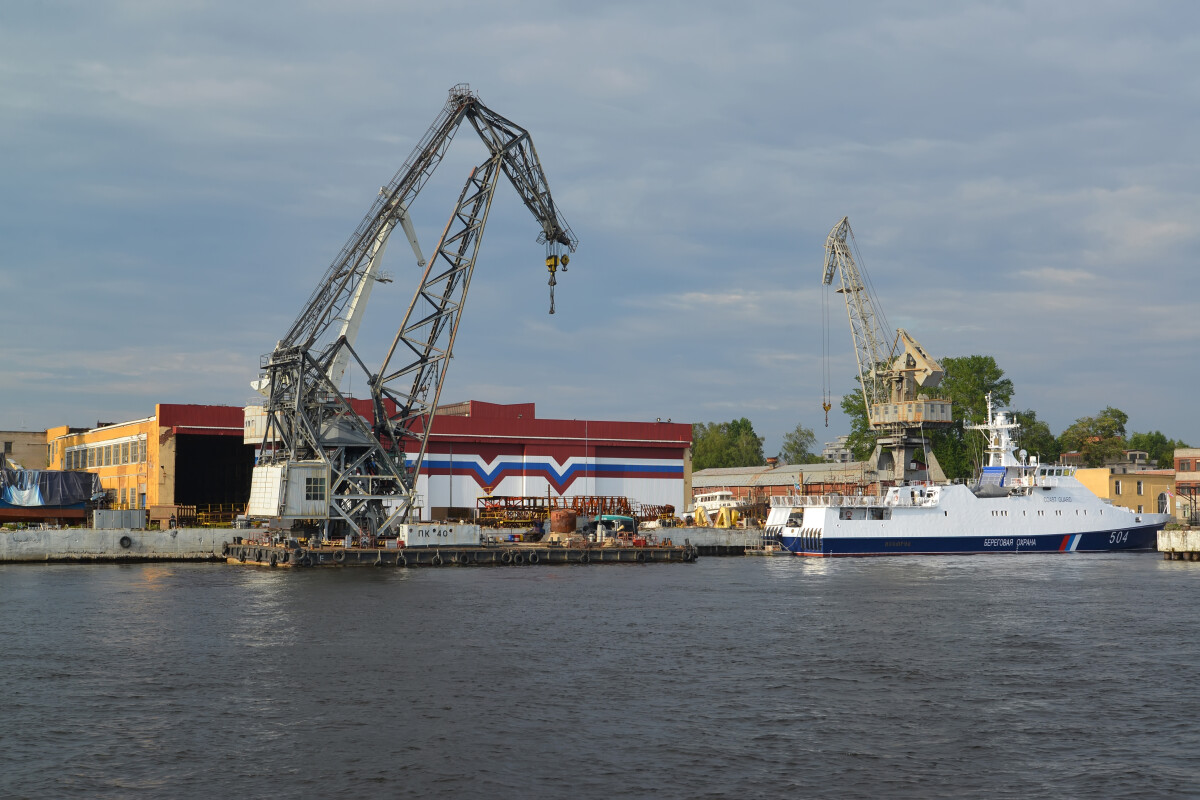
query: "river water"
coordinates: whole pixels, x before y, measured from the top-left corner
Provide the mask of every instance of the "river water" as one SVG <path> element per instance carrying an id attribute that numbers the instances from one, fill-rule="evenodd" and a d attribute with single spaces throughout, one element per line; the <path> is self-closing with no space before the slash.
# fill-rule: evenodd
<path id="1" fill-rule="evenodd" d="M 0 565 L 0 797 L 608 797 L 1091 798 L 1196 796 L 1200 791 L 1200 634 L 1200 565 L 1142 555 L 1054 555 L 813 559 L 702 558 L 697 564 L 293 571 L 213 565 L 152 564 L 128 566 Z"/>

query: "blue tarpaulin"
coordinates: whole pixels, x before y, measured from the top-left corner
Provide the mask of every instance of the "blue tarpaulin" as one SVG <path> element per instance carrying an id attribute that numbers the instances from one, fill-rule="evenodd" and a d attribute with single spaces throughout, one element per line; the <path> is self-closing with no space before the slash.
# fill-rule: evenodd
<path id="1" fill-rule="evenodd" d="M 84 503 L 103 490 L 99 476 L 92 473 L 80 471 L 27 470 L 14 470 L 5 468 L 0 470 L 0 503 L 18 507 L 55 507 L 74 506 Z"/>

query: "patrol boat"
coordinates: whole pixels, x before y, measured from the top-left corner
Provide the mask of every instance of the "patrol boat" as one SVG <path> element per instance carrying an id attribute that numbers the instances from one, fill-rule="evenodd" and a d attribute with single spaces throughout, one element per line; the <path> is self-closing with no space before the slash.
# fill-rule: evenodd
<path id="1" fill-rule="evenodd" d="M 1076 478 L 1074 466 L 1044 465 L 1022 452 L 1014 454 L 1013 432 L 1020 427 L 1002 411 L 993 412 L 989 394 L 987 423 L 969 428 L 982 430 L 987 438 L 986 462 L 976 485 L 915 483 L 891 487 L 878 496 L 850 496 L 838 494 L 772 497 L 765 535 L 795 555 L 818 557 L 915 554 L 1138 551 L 1157 549 L 1157 533 L 1171 519 L 1168 514 L 1136 513 L 1099 498 Z"/>

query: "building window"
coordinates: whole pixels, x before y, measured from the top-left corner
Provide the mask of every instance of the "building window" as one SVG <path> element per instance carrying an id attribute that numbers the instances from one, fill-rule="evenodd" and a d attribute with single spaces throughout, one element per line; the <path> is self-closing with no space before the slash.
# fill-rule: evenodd
<path id="1" fill-rule="evenodd" d="M 1137 482 L 1137 495 L 1141 496 L 1144 494 L 1144 490 L 1143 481 L 1139 480 Z"/>
<path id="2" fill-rule="evenodd" d="M 95 466 L 95 449 L 89 447 L 87 451 L 87 467 L 91 468 Z"/>
<path id="3" fill-rule="evenodd" d="M 1143 513 L 1143 505 L 1139 504 L 1138 506 L 1137 504 L 1137 513 Z"/>
<path id="4" fill-rule="evenodd" d="M 3 451 L 5 455 L 9 454 L 13 452 L 13 441 L 3 441 Z"/>
<path id="5" fill-rule="evenodd" d="M 139 443 L 139 454 L 138 463 L 145 463 L 147 459 L 147 444 L 146 440 L 141 440 Z"/>
<path id="6" fill-rule="evenodd" d="M 1164 492 L 1159 494 L 1158 499 L 1158 513 L 1163 514 L 1169 513 L 1169 502 L 1168 495 Z"/>
<path id="7" fill-rule="evenodd" d="M 1121 480 L 1114 480 L 1114 494 L 1118 496 L 1121 495 Z"/>
<path id="8" fill-rule="evenodd" d="M 324 477 L 305 477 L 305 501 L 321 501 L 325 500 L 325 482 Z"/>
<path id="9" fill-rule="evenodd" d="M 130 463 L 130 443 L 124 443 L 121 445 L 122 455 L 122 464 L 126 464 Z"/>

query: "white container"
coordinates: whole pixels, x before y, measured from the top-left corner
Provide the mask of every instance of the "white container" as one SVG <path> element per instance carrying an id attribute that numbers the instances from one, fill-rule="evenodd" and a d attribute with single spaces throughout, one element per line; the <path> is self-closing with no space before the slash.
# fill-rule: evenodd
<path id="1" fill-rule="evenodd" d="M 405 524 L 398 526 L 397 537 L 406 542 L 408 547 L 465 546 L 479 546 L 482 540 L 480 526 L 472 524 L 427 523 L 423 524 Z"/>

